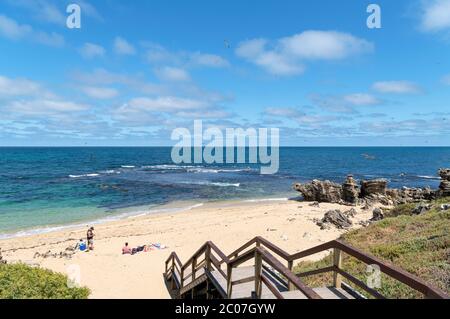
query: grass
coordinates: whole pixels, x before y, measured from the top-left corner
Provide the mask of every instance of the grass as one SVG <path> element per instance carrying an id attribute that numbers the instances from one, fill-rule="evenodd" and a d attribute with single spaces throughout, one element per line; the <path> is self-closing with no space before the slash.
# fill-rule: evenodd
<path id="1" fill-rule="evenodd" d="M 6 265 L 0 265 L 0 299 L 87 299 L 90 293 L 90 289 L 83 287 L 68 287 L 68 276 L 40 268 L 31 267 L 23 264 L 8 264 Z"/>
<path id="2" fill-rule="evenodd" d="M 351 231 L 342 236 L 342 240 L 357 248 L 416 275 L 428 283 L 450 294 L 450 211 L 439 211 L 440 204 L 450 202 L 450 197 L 433 202 L 433 208 L 427 213 L 417 216 L 410 214 L 416 205 L 414 204 L 401 205 L 388 212 L 384 220 L 371 224 L 369 227 Z M 383 295 L 389 298 L 418 298 L 422 296 L 403 284 L 382 274 L 381 281 L 381 287 L 377 290 Z M 344 254 L 343 269 L 366 283 L 369 276 L 366 265 Z M 321 260 L 314 262 L 302 262 L 294 269 L 298 272 L 302 272 L 325 267 L 332 265 L 332 258 L 330 254 Z M 313 287 L 332 284 L 332 273 L 308 277 L 303 280 Z"/>

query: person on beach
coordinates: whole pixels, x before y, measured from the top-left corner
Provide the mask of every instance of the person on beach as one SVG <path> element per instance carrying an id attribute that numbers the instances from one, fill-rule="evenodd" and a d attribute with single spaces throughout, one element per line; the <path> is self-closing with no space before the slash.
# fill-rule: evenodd
<path id="1" fill-rule="evenodd" d="M 128 245 L 128 241 L 126 244 L 125 242 L 125 246 L 122 249 L 122 253 L 123 255 L 128 254 L 132 254 L 132 250 Z"/>
<path id="2" fill-rule="evenodd" d="M 91 227 L 87 232 L 87 238 L 88 246 L 88 250 L 94 250 L 94 235 L 95 237 L 94 231 L 94 227 Z"/>
<path id="3" fill-rule="evenodd" d="M 86 244 L 86 243 L 83 239 L 79 239 L 81 240 L 76 244 L 75 249 L 76 250 L 85 251 L 87 247 Z"/>

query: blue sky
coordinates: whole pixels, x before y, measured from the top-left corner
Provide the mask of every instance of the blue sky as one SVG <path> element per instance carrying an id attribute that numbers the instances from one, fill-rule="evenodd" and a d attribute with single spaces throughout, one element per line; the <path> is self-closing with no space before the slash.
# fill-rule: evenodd
<path id="1" fill-rule="evenodd" d="M 0 8 L 0 146 L 21 146 L 174 145 L 169 136 L 175 127 L 192 127 L 194 119 L 203 119 L 206 124 L 221 127 L 280 127 L 281 145 L 312 146 L 369 146 L 450 145 L 450 0 L 374 1 L 171 1 L 117 1 L 1 0 Z M 371 2 L 381 6 L 382 29 L 368 29 L 366 8 Z M 72 2 L 81 6 L 82 29 L 68 29 L 66 8 Z"/>

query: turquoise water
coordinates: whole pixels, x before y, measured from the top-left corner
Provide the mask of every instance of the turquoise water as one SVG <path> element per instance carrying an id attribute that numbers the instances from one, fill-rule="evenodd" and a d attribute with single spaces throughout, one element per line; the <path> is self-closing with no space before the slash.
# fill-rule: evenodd
<path id="1" fill-rule="evenodd" d="M 170 156 L 171 148 L 0 148 L 0 235 L 4 237 L 20 231 L 32 230 L 39 231 L 45 228 L 117 217 L 118 215 L 135 211 L 156 209 L 161 205 L 175 201 L 205 202 L 220 200 L 294 196 L 291 187 L 294 182 L 302 182 L 317 178 L 341 182 L 349 172 L 359 179 L 368 179 L 382 177 L 389 179 L 391 187 L 410 186 L 438 186 L 437 170 L 441 167 L 450 167 L 450 148 L 281 148 L 280 153 L 280 171 L 274 175 L 259 175 L 259 165 L 240 164 L 236 165 L 173 165 Z"/>

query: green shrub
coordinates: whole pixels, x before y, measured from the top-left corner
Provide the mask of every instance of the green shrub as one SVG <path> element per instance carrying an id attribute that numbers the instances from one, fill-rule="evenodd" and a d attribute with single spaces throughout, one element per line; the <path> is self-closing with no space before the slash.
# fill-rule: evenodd
<path id="1" fill-rule="evenodd" d="M 90 293 L 89 288 L 67 287 L 68 276 L 40 268 L 31 267 L 23 264 L 8 264 L 6 265 L 0 265 L 0 299 L 87 299 Z"/>

